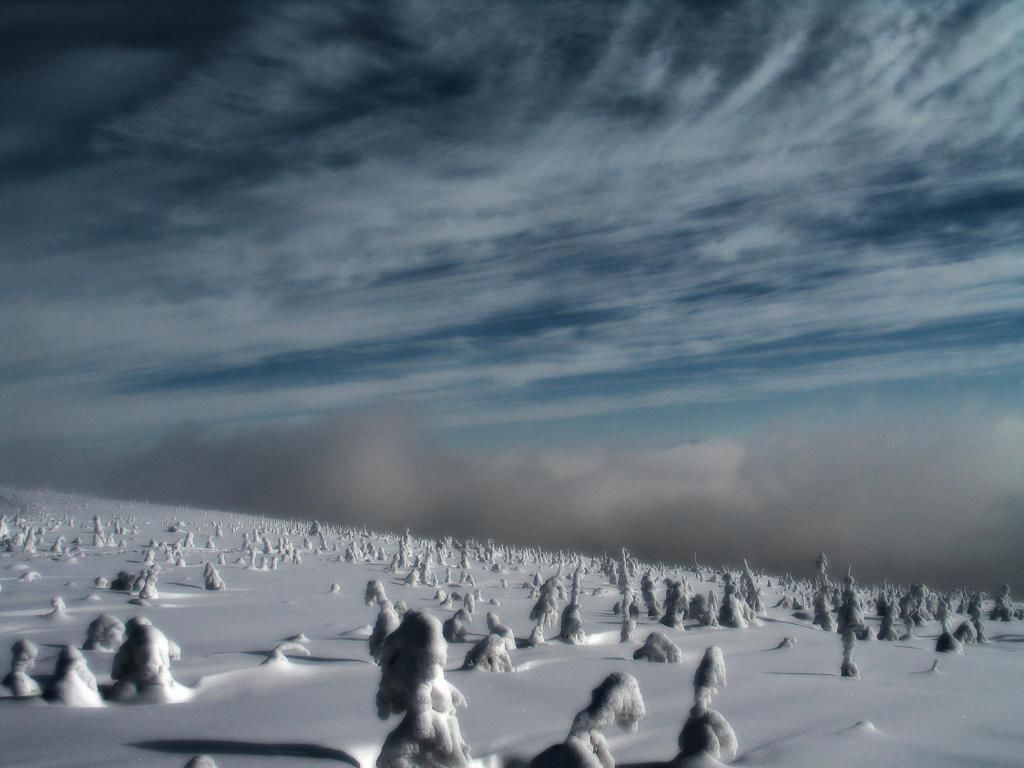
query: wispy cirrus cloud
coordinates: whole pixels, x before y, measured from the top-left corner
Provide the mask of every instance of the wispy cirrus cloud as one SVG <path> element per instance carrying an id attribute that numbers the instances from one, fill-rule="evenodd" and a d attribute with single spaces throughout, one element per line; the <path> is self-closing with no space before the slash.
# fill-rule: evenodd
<path id="1" fill-rule="evenodd" d="M 3 360 L 0 409 L 13 437 L 159 432 L 186 420 L 288 418 L 391 399 L 417 404 L 439 425 L 465 426 L 591 416 L 626 409 L 773 397 L 834 387 L 976 375 L 1018 381 L 1024 370 L 1024 188 L 1020 181 L 1024 155 L 1024 17 L 1016 3 L 879 3 L 851 6 L 786 3 L 501 3 L 306 2 L 231 7 L 191 43 L 148 29 L 128 56 L 123 39 L 98 22 L 72 57 L 59 34 L 45 65 L 23 58 L 13 95 L 28 117 L 4 136 L 16 137 L 58 103 L 41 91 L 43 68 L 59 79 L 72 59 L 81 96 L 104 89 L 103 71 L 131 60 L 139 75 L 93 112 L 64 107 L 36 166 L 8 153 L 19 175 L 0 187 L 6 280 L 0 288 Z M 54 8 L 21 6 L 13 21 L 35 30 Z M 116 2 L 95 14 L 122 19 Z"/>

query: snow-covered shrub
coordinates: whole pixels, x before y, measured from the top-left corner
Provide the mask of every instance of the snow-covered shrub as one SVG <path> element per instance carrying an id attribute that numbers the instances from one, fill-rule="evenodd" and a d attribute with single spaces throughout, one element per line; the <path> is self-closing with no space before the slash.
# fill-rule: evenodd
<path id="1" fill-rule="evenodd" d="M 170 673 L 171 661 L 180 659 L 181 653 L 179 646 L 168 638 L 145 617 L 134 617 L 125 624 L 126 638 L 114 657 L 110 677 L 115 680 L 114 697 L 119 700 L 130 700 L 139 694 L 156 701 L 169 701 L 176 684 Z"/>
<path id="2" fill-rule="evenodd" d="M 379 718 L 384 719 L 393 714 L 404 714 L 402 721 L 387 737 L 376 763 L 377 768 L 464 768 L 469 764 L 469 750 L 462 737 L 455 711 L 456 707 L 465 705 L 465 700 L 459 691 L 444 679 L 443 671 L 447 656 L 447 647 L 442 635 L 440 621 L 421 611 L 409 611 L 398 628 L 385 641 L 381 656 L 381 677 L 376 698 Z"/>
<path id="3" fill-rule="evenodd" d="M 364 599 L 367 606 L 376 605 L 388 600 L 382 583 L 378 580 L 370 580 L 367 584 Z"/>
<path id="4" fill-rule="evenodd" d="M 379 601 L 379 611 L 372 631 L 368 641 L 370 655 L 378 665 L 381 661 L 381 654 L 387 637 L 399 627 L 401 622 L 392 604 L 386 598 Z"/>
<path id="5" fill-rule="evenodd" d="M 486 615 L 486 621 L 489 633 L 497 636 L 501 638 L 507 650 L 511 651 L 516 649 L 516 642 L 512 630 L 501 622 L 497 614 L 489 611 Z"/>
<path id="6" fill-rule="evenodd" d="M 603 731 L 614 722 L 622 729 L 630 733 L 637 732 L 639 721 L 647 714 L 637 680 L 627 673 L 616 672 L 607 676 L 598 687 L 593 690 L 590 705 L 576 715 L 565 743 L 550 747 L 535 757 L 530 763 L 530 768 L 614 768 L 615 764 Z"/>
<path id="7" fill-rule="evenodd" d="M 734 731 L 722 715 L 710 707 L 710 701 L 713 694 L 726 685 L 726 670 L 722 653 L 720 648 L 714 646 L 707 648 L 694 677 L 694 704 L 679 736 L 680 762 L 706 754 L 715 759 L 728 763 L 735 759 L 738 749 L 738 744 Z"/>
<path id="8" fill-rule="evenodd" d="M 457 642 L 464 642 L 466 635 L 466 625 L 471 621 L 471 617 L 465 610 L 461 608 L 443 623 L 443 636 L 446 641 L 450 643 Z"/>
<path id="9" fill-rule="evenodd" d="M 62 597 L 56 595 L 51 598 L 51 611 L 45 616 L 52 619 L 67 619 L 67 615 L 66 606 Z"/>
<path id="10" fill-rule="evenodd" d="M 678 645 L 661 632 L 655 631 L 648 635 L 643 645 L 633 653 L 633 660 L 645 660 L 650 662 L 669 663 L 679 663 L 682 659 L 682 654 Z"/>
<path id="11" fill-rule="evenodd" d="M 207 562 L 204 567 L 204 585 L 206 590 L 215 591 L 222 591 L 227 588 L 219 573 L 212 563 Z"/>
<path id="12" fill-rule="evenodd" d="M 296 641 L 284 641 L 276 645 L 268 655 L 266 659 L 262 662 L 261 666 L 272 664 L 289 664 L 288 655 L 301 656 L 310 656 L 310 652 L 308 648 L 300 642 Z"/>
<path id="13" fill-rule="evenodd" d="M 975 645 L 978 641 L 978 634 L 976 629 L 971 621 L 965 619 L 957 628 L 953 634 L 954 638 L 964 645 Z"/>
<path id="14" fill-rule="evenodd" d="M 476 643 L 469 651 L 464 660 L 463 669 L 477 669 L 494 672 L 513 672 L 513 665 L 504 638 L 495 634 L 490 634 Z"/>
<path id="15" fill-rule="evenodd" d="M 747 612 L 737 594 L 737 589 L 731 574 L 726 573 L 724 579 L 723 600 L 718 616 L 719 625 L 737 629 L 744 629 L 748 627 Z"/>
<path id="16" fill-rule="evenodd" d="M 103 705 L 95 677 L 89 669 L 85 659 L 77 648 L 69 645 L 63 647 L 59 654 L 55 672 L 43 695 L 47 701 L 77 707 L 98 707 Z"/>
<path id="17" fill-rule="evenodd" d="M 546 644 L 543 627 L 539 622 L 534 627 L 531 632 L 526 644 L 530 647 L 537 647 Z"/>
<path id="18" fill-rule="evenodd" d="M 896 616 L 896 607 L 891 602 L 887 602 L 882 609 L 884 611 L 880 628 L 877 635 L 877 639 L 887 641 L 894 641 L 898 639 L 898 633 L 895 626 Z"/>
<path id="19" fill-rule="evenodd" d="M 11 670 L 3 679 L 2 684 L 12 692 L 13 696 L 21 698 L 40 695 L 40 688 L 37 682 L 28 673 L 33 669 L 38 653 L 36 645 L 29 640 L 24 638 L 16 641 L 11 648 L 12 658 Z"/>
<path id="20" fill-rule="evenodd" d="M 86 639 L 83 646 L 84 650 L 114 652 L 120 647 L 124 639 L 125 631 L 125 625 L 117 618 L 109 614 L 101 614 L 88 625 Z"/>
<path id="21" fill-rule="evenodd" d="M 573 601 L 567 604 L 562 613 L 561 620 L 561 626 L 559 638 L 565 642 L 571 644 L 586 644 L 586 634 L 583 628 L 583 622 L 582 615 L 576 594 L 575 592 Z"/>
<path id="22" fill-rule="evenodd" d="M 955 637 L 951 630 L 948 615 L 942 623 L 942 630 L 936 642 L 936 652 L 941 652 L 963 654 L 964 650 L 961 641 Z"/>
<path id="23" fill-rule="evenodd" d="M 130 572 L 121 570 L 116 577 L 110 584 L 110 588 L 111 590 L 128 592 L 132 590 L 135 578 Z"/>

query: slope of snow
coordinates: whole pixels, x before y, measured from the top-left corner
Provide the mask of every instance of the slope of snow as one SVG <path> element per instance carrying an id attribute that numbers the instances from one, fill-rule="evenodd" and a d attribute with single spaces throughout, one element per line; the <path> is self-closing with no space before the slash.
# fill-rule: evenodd
<path id="1" fill-rule="evenodd" d="M 49 493 L 5 491 L 0 497 L 0 514 L 46 526 L 45 545 L 34 554 L 0 552 L 0 669 L 7 674 L 10 645 L 25 637 L 40 648 L 34 676 L 44 688 L 62 645 L 83 646 L 89 621 L 106 612 L 122 620 L 144 615 L 182 649 L 170 670 L 179 687 L 174 703 L 108 703 L 101 708 L 79 708 L 12 698 L 0 688 L 0 766 L 183 766 L 193 754 L 210 754 L 219 766 L 373 765 L 385 737 L 398 721 L 377 719 L 374 699 L 381 672 L 370 658 L 367 640 L 378 611 L 363 600 L 367 580 L 382 580 L 388 597 L 446 620 L 453 612 L 434 600 L 435 587 L 407 585 L 382 562 L 347 563 L 342 556 L 349 538 L 331 532 L 337 552 L 301 549 L 308 524 L 295 524 L 289 538 L 301 550 L 303 562 L 257 571 L 239 563 L 242 532 L 274 523 L 240 515 L 90 499 Z M 908 641 L 859 643 L 855 652 L 862 679 L 840 678 L 841 638 L 793 617 L 793 611 L 770 608 L 759 624 L 743 630 L 695 627 L 668 629 L 642 613 L 631 642 L 619 643 L 618 589 L 597 571 L 583 575 L 582 606 L 586 645 L 561 644 L 549 627 L 547 645 L 513 650 L 514 673 L 460 670 L 466 651 L 487 632 L 485 614 L 493 609 L 521 640 L 530 636 L 532 599 L 522 585 L 538 567 L 508 565 L 498 574 L 474 560 L 472 573 L 482 594 L 465 643 L 449 644 L 446 676 L 469 700 L 458 721 L 476 761 L 483 766 L 519 765 L 566 736 L 575 713 L 588 703 L 591 691 L 610 671 L 626 671 L 638 679 L 648 712 L 635 735 L 610 728 L 605 732 L 617 764 L 667 763 L 678 753 L 677 737 L 692 703 L 694 671 L 707 645 L 723 648 L 729 683 L 715 696 L 714 707 L 728 719 L 740 740 L 736 765 L 795 768 L 883 766 L 1015 766 L 1024 764 L 1024 629 L 1019 622 L 985 622 L 990 644 L 969 646 L 964 655 L 934 653 L 938 623 L 930 623 Z M 139 573 L 148 541 L 172 543 L 192 530 L 197 547 L 185 551 L 186 565 L 177 566 L 160 558 L 159 597 L 148 606 L 131 603 L 132 594 L 92 586 L 98 576 L 112 580 L 122 570 Z M 682 649 L 682 664 L 633 662 L 633 653 L 654 628 L 664 632 Z M 93 515 L 100 516 L 108 533 L 117 518 L 138 529 L 112 538 L 128 546 L 93 546 Z M 101 688 L 111 685 L 112 652 L 82 651 Z M 228 588 L 221 592 L 203 590 L 202 565 L 222 552 L 227 564 L 217 567 Z M 276 644 L 300 634 L 309 654 L 262 664 Z M 83 541 L 78 557 L 58 556 L 46 550 L 60 536 Z M 696 592 L 721 589 L 680 570 Z M 225 528 L 213 551 L 202 548 L 218 522 Z M 54 595 L 64 598 L 67 616 L 49 616 Z M 774 605 L 782 593 L 777 587 L 763 591 L 765 605 Z M 775 649 L 784 636 L 796 638 L 795 648 Z M 466 586 L 441 586 L 464 594 Z M 395 537 L 383 544 L 393 554 Z"/>

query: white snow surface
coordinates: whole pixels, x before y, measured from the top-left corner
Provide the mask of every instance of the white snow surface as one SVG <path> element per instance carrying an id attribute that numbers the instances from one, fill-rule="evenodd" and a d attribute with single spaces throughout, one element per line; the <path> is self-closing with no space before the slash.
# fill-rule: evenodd
<path id="1" fill-rule="evenodd" d="M 363 602 L 367 580 L 380 579 L 389 598 L 446 620 L 461 604 L 440 608 L 433 587 L 403 585 L 405 573 L 388 573 L 387 562 L 344 562 L 349 537 L 331 529 L 326 537 L 338 550 L 315 553 L 302 547 L 309 523 L 276 521 L 229 513 L 101 500 L 44 492 L 3 491 L 0 510 L 11 521 L 18 513 L 47 528 L 44 543 L 80 538 L 80 557 L 60 557 L 42 545 L 35 554 L 0 552 L 0 678 L 9 670 L 11 644 L 28 637 L 40 648 L 33 675 L 44 688 L 62 645 L 83 646 L 88 623 L 104 612 L 123 620 L 145 615 L 182 650 L 170 670 L 181 691 L 168 703 L 107 701 L 103 708 L 79 708 L 12 698 L 0 688 L 0 765 L 25 768 L 57 766 L 183 766 L 193 754 L 210 754 L 220 768 L 347 764 L 348 758 L 370 768 L 399 717 L 378 720 L 374 701 L 381 670 L 370 659 L 366 638 L 379 610 Z M 912 641 L 857 643 L 856 656 L 862 679 L 841 678 L 841 638 L 793 617 L 793 610 L 769 608 L 759 624 L 743 630 L 698 627 L 688 619 L 684 631 L 662 626 L 642 612 L 631 642 L 619 643 L 618 590 L 598 571 L 582 576 L 582 612 L 587 645 L 565 645 L 550 630 L 546 645 L 512 650 L 513 673 L 460 670 L 466 651 L 487 632 L 483 602 L 468 626 L 467 642 L 449 645 L 445 676 L 469 701 L 457 716 L 477 766 L 519 766 L 567 736 L 574 714 L 588 703 L 591 691 L 611 671 L 627 672 L 638 679 L 647 713 L 635 735 L 610 727 L 605 734 L 618 766 L 666 764 L 678 755 L 678 735 L 693 702 L 693 674 L 707 646 L 721 647 L 728 671 L 728 685 L 714 696 L 712 706 L 730 722 L 740 742 L 736 765 L 793 768 L 992 766 L 1024 766 L 1024 626 L 1019 622 L 985 622 L 990 644 L 968 646 L 964 655 L 934 653 L 937 621 L 917 630 Z M 533 628 L 528 616 L 535 601 L 522 586 L 538 567 L 506 565 L 502 574 L 475 560 L 471 572 L 485 599 L 498 598 L 500 619 L 523 641 Z M 143 550 L 150 540 L 172 543 L 192 531 L 197 547 L 185 551 L 185 567 L 160 559 L 159 598 L 149 605 L 129 604 L 130 594 L 92 586 L 95 578 L 143 570 Z M 242 532 L 274 526 L 302 551 L 302 562 L 259 571 L 239 563 Z M 651 630 L 662 631 L 682 649 L 682 663 L 668 665 L 631 659 Z M 99 515 L 108 534 L 118 519 L 139 529 L 119 537 L 128 547 L 93 546 L 93 516 Z M 101 688 L 111 685 L 112 652 L 82 651 Z M 224 592 L 203 589 L 203 563 L 224 552 Z M 280 642 L 301 634 L 310 654 L 262 664 Z M 716 590 L 685 568 L 669 572 L 699 591 Z M 68 616 L 57 622 L 48 616 L 54 594 L 64 599 Z M 214 551 L 202 548 L 218 522 L 224 529 Z M 778 587 L 763 589 L 764 605 L 773 606 L 783 593 Z M 796 647 L 775 649 L 786 636 L 797 638 Z M 393 535 L 383 542 L 390 556 L 398 547 Z M 19 579 L 29 569 L 42 575 L 33 582 Z M 451 555 L 453 578 L 459 577 L 458 555 Z M 680 553 L 693 550 L 680 531 Z M 461 594 L 474 588 L 440 585 Z M 432 564 L 433 573 L 442 580 L 445 568 Z M 757 561 L 756 542 L 751 542 L 750 561 Z M 551 566 L 540 568 L 543 579 L 555 572 Z M 71 516 L 75 525 L 54 525 Z M 808 553 L 808 577 L 815 553 Z"/>

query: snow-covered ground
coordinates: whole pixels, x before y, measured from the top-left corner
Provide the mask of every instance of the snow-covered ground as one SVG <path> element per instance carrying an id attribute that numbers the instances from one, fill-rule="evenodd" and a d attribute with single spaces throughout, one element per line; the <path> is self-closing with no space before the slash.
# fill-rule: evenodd
<path id="1" fill-rule="evenodd" d="M 0 695 L 0 766 L 183 766 L 193 754 L 210 754 L 219 766 L 309 766 L 354 761 L 373 767 L 383 741 L 400 719 L 378 720 L 374 701 L 382 670 L 370 658 L 367 641 L 378 611 L 363 601 L 367 580 L 380 579 L 389 598 L 446 620 L 458 606 L 441 608 L 433 587 L 404 585 L 406 571 L 387 571 L 399 539 L 368 537 L 389 554 L 385 561 L 346 563 L 343 555 L 352 537 L 327 530 L 325 552 L 303 547 L 309 524 L 271 521 L 226 513 L 97 500 L 49 493 L 3 491 L 0 506 L 14 535 L 17 515 L 46 530 L 37 553 L 0 553 L 0 674 L 7 674 L 9 646 L 27 638 L 40 649 L 33 675 L 45 689 L 62 646 L 85 643 L 87 625 L 103 612 L 122 620 L 143 615 L 181 647 L 181 659 L 172 663 L 176 703 L 124 703 L 108 700 L 101 707 L 83 708 Z M 739 739 L 737 765 L 794 768 L 912 766 L 1020 766 L 1024 764 L 1024 632 L 1022 622 L 985 621 L 989 644 L 968 646 L 964 655 L 935 652 L 938 622 L 917 629 L 911 640 L 859 642 L 855 651 L 861 679 L 839 677 L 842 649 L 839 634 L 824 632 L 775 604 L 784 593 L 776 579 L 758 575 L 767 611 L 750 629 L 702 628 L 688 620 L 684 629 L 668 629 L 642 612 L 631 642 L 619 641 L 618 588 L 595 567 L 582 577 L 582 608 L 586 645 L 569 645 L 554 639 L 559 627 L 548 628 L 546 645 L 512 650 L 513 673 L 460 670 L 470 644 L 487 634 L 485 612 L 494 610 L 521 641 L 530 636 L 532 599 L 524 585 L 538 570 L 543 579 L 555 573 L 554 565 L 510 562 L 502 555 L 502 573 L 473 557 L 471 572 L 484 598 L 473 615 L 467 642 L 449 644 L 445 676 L 469 701 L 457 717 L 475 760 L 485 767 L 516 764 L 565 739 L 574 715 L 589 702 L 590 692 L 610 671 L 628 672 L 637 678 L 647 710 L 636 735 L 609 726 L 606 735 L 617 764 L 665 763 L 677 756 L 679 732 L 692 704 L 694 671 L 708 645 L 722 648 L 729 680 L 712 705 L 727 718 Z M 138 575 L 150 540 L 172 544 L 192 531 L 195 543 L 179 566 L 159 555 L 158 597 L 141 606 L 130 593 L 93 586 L 97 576 L 112 580 L 122 569 Z M 273 546 L 284 536 L 301 551 L 302 564 L 283 562 L 275 569 L 253 569 L 241 549 L 243 533 L 265 528 Z M 633 653 L 654 629 L 665 632 L 683 651 L 678 665 L 633 661 Z M 262 665 L 275 645 L 300 633 L 311 655 Z M 103 691 L 111 685 L 112 652 L 81 651 Z M 225 591 L 204 590 L 203 564 L 222 554 Z M 686 569 L 670 573 L 696 592 L 721 591 L 721 578 L 705 582 Z M 94 547 L 93 516 L 100 516 L 108 542 Z M 63 535 L 71 551 L 61 556 L 47 550 Z M 66 616 L 51 616 L 53 596 L 64 598 Z M 219 523 L 223 529 L 212 550 L 203 548 Z M 864 604 L 868 622 L 878 628 L 873 603 Z M 785 636 L 796 639 L 795 647 L 775 649 Z M 457 552 L 449 557 L 454 577 L 460 574 Z M 655 572 L 659 599 L 665 599 L 660 570 Z M 568 588 L 574 567 L 567 564 L 562 574 Z M 433 573 L 443 582 L 445 567 L 434 564 Z M 808 553 L 808 577 L 813 576 L 814 553 Z M 440 585 L 464 594 L 467 585 Z M 751 542 L 751 561 L 756 566 L 756 542 Z"/>

